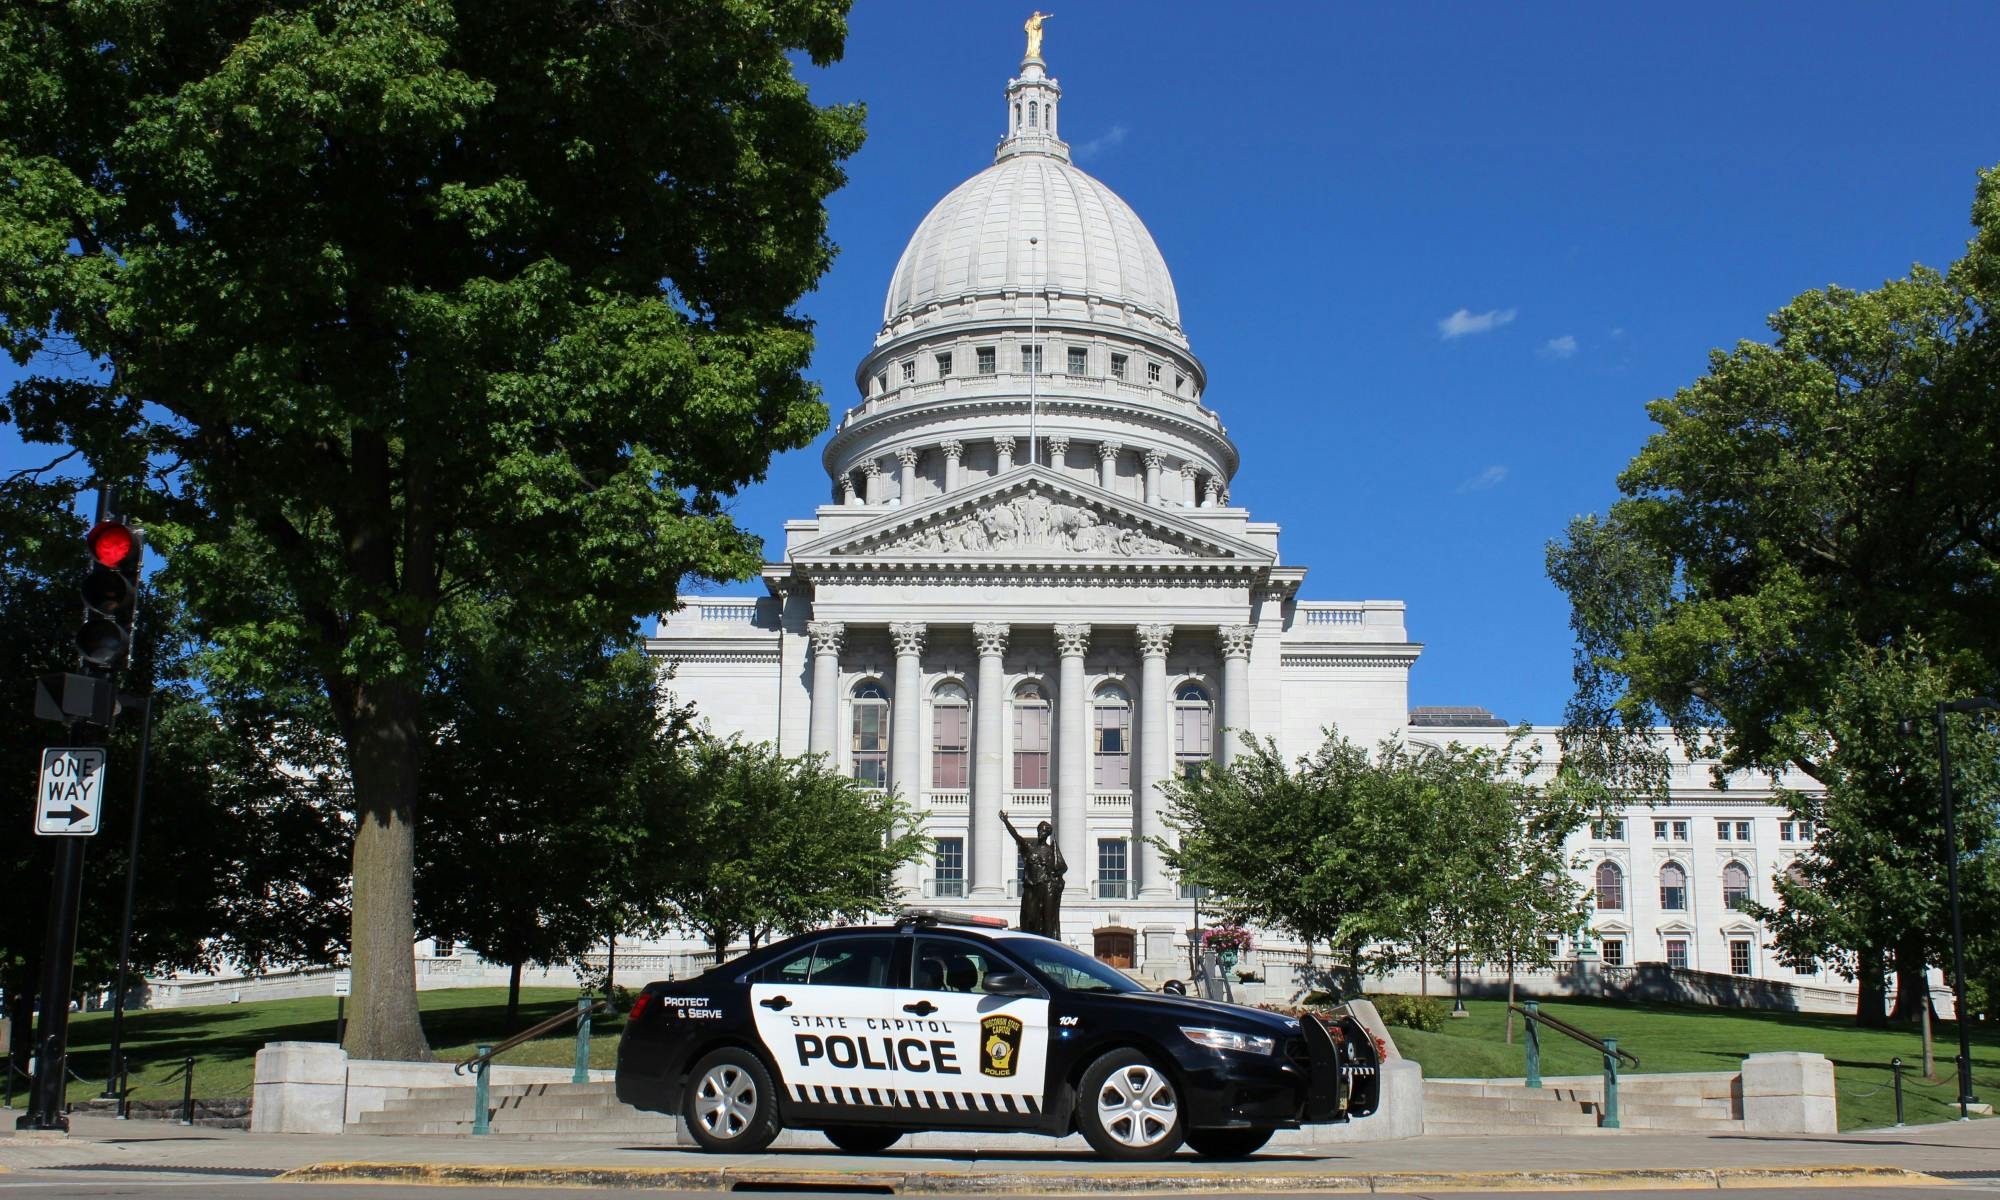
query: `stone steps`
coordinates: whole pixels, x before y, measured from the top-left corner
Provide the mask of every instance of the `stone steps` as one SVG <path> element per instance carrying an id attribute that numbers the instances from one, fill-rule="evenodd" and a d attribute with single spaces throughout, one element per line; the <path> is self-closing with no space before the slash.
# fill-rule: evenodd
<path id="1" fill-rule="evenodd" d="M 1425 1132 L 1453 1137 L 1535 1132 L 1593 1132 L 1599 1130 L 1603 1107 L 1601 1087 L 1579 1079 L 1531 1090 L 1519 1081 L 1467 1080 L 1436 1080 L 1425 1083 Z M 1696 1132 L 1723 1132 L 1743 1129 L 1728 1096 L 1708 1096 L 1704 1080 L 1653 1079 L 1638 1087 L 1620 1086 L 1620 1129 Z"/>
<path id="2" fill-rule="evenodd" d="M 542 1083 L 489 1088 L 489 1125 L 493 1136 L 574 1140 L 646 1140 L 673 1143 L 679 1135 L 678 1121 L 666 1115 L 639 1111 L 616 1100 L 614 1084 Z M 363 1133 L 412 1136 L 470 1136 L 475 1088 L 469 1085 L 415 1088 L 376 1111 L 364 1112 L 350 1128 Z"/>

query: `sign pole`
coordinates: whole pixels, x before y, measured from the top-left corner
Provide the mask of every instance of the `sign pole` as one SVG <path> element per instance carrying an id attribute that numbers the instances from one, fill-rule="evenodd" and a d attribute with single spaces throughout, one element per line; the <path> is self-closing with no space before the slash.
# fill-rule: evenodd
<path id="1" fill-rule="evenodd" d="M 150 692 L 144 699 L 144 711 L 132 812 L 127 875 L 119 947 L 119 961 L 113 1003 L 106 1087 L 103 1096 L 107 1098 L 117 1095 L 122 1046 L 122 1031 L 130 957 L 130 951 L 146 777 L 153 720 L 153 696 Z"/>
<path id="2" fill-rule="evenodd" d="M 38 1000 L 41 1008 L 36 1040 L 36 1071 L 31 1087 L 28 1111 L 16 1121 L 16 1129 L 67 1132 L 69 1123 L 63 1110 L 66 1096 L 67 1030 L 85 842 L 79 837 L 62 838 L 51 893 L 51 905 L 44 947 L 44 967 Z"/>

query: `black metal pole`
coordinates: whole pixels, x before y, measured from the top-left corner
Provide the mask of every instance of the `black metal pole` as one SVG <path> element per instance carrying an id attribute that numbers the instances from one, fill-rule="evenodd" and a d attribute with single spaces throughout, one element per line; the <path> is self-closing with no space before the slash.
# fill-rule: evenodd
<path id="1" fill-rule="evenodd" d="M 128 974 L 146 778 L 153 718 L 153 696 L 150 692 L 144 699 L 144 711 L 131 816 L 127 875 L 119 947 L 119 961 L 110 1036 L 108 1077 L 104 1096 L 109 1097 L 115 1094 L 118 1067 L 122 1046 L 122 1030 Z"/>
<path id="2" fill-rule="evenodd" d="M 80 837 L 63 837 L 51 887 L 50 910 L 44 944 L 45 961 L 40 990 L 41 1013 L 36 1035 L 36 1069 L 29 1096 L 29 1110 L 16 1121 L 17 1130 L 68 1131 L 68 1120 L 63 1110 L 66 1093 L 67 1028 L 85 843 Z"/>
<path id="3" fill-rule="evenodd" d="M 1901 1128 L 1904 1124 L 1904 1101 L 1902 1077 L 1903 1062 L 1898 1055 L 1891 1060 L 1894 1092 L 1895 1125 Z"/>
<path id="4" fill-rule="evenodd" d="M 1964 954 L 1957 867 L 1959 853 L 1955 833 L 1955 808 L 1952 794 L 1946 719 L 1947 705 L 1940 701 L 1935 714 L 1941 773 L 1941 787 L 1949 905 L 1952 931 L 1955 1012 L 1959 1043 L 1957 1061 L 1961 1120 L 1969 1120 L 1973 1098 L 1970 1069 L 1969 1027 L 1963 966 Z"/>

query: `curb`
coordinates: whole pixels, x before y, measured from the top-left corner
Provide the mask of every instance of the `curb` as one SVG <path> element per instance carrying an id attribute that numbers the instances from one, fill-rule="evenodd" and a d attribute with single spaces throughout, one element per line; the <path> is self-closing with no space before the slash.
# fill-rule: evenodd
<path id="1" fill-rule="evenodd" d="M 1900 1168 L 1859 1165 L 1452 1172 L 1305 1173 L 1110 1171 L 1100 1173 L 827 1171 L 798 1169 L 581 1167 L 403 1163 L 324 1162 L 285 1172 L 272 1182 L 397 1183 L 409 1185 L 585 1187 L 689 1191 L 730 1191 L 740 1186 L 883 1191 L 896 1194 L 949 1195 L 1307 1192 L 1380 1194 L 1462 1191 L 1729 1189 L 1781 1186 L 1901 1186 L 1943 1184 L 1946 1180 Z"/>

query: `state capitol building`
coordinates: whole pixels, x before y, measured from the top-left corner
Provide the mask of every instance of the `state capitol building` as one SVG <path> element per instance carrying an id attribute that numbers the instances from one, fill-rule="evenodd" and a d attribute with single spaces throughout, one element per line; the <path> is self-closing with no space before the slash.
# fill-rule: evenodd
<path id="1" fill-rule="evenodd" d="M 1162 832 L 1160 784 L 1178 771 L 1231 758 L 1241 732 L 1274 739 L 1288 758 L 1315 751 L 1330 727 L 1364 746 L 1395 735 L 1416 743 L 1501 744 L 1507 724 L 1478 709 L 1408 710 L 1408 674 L 1421 653 L 1400 600 L 1308 599 L 1307 569 L 1282 557 L 1279 528 L 1231 502 L 1242 455 L 1207 396 L 1210 377 L 1188 340 L 1169 268 L 1140 218 L 1111 188 L 1074 166 L 1061 133 L 1065 98 L 1035 46 L 1004 90 L 1004 133 L 988 165 L 940 199 L 914 232 L 889 278 L 881 328 L 855 370 L 859 397 L 825 447 L 826 503 L 785 527 L 783 560 L 765 566 L 759 598 L 696 598 L 662 619 L 649 649 L 673 667 L 672 689 L 715 732 L 831 756 L 844 773 L 903 795 L 924 817 L 936 854 L 904 881 L 909 895 L 1011 918 L 1018 910 L 1018 857 L 1000 815 L 1025 832 L 1049 819 L 1068 865 L 1061 932 L 1071 944 L 1154 978 L 1185 976 L 1194 904 L 1146 839 Z M 1779 964 L 1741 902 L 1772 897 L 1771 880 L 1811 839 L 1759 778 L 1713 790 L 1706 764 L 1674 763 L 1672 801 L 1578 833 L 1569 847 L 1594 909 L 1589 936 L 1561 949 L 1612 968 L 1647 962 L 1838 989 L 1835 976 L 1797 976 Z"/>

